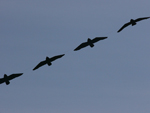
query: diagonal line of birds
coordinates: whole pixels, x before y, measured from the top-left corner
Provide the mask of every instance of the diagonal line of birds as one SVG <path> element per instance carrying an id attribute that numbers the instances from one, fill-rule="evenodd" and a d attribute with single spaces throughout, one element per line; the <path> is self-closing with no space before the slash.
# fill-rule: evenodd
<path id="1" fill-rule="evenodd" d="M 94 43 L 99 42 L 97 41 L 103 40 L 109 37 L 96 37 L 93 39 L 88 38 L 87 41 L 82 43 L 73 50 L 76 51 L 77 51 L 86 47 L 89 46 L 92 48 L 94 47 Z M 65 54 L 60 54 L 62 55 L 57 55 L 50 58 L 47 56 L 46 55 L 46 59 L 38 63 L 33 69 L 33 71 L 34 71 L 45 65 L 51 66 L 53 61 L 54 61 L 63 57 Z M 24 74 L 22 73 L 14 73 L 16 74 L 12 74 L 8 76 L 9 75 L 4 74 L 4 77 L 2 78 L 0 78 L 0 84 L 5 83 L 7 85 L 11 84 L 10 83 L 10 79 L 11 80 Z M 134 26 L 135 24 L 136 26 L 137 22 L 147 19 L 149 19 L 150 17 L 141 17 L 143 18 L 131 19 L 130 22 L 125 23 L 121 28 L 117 31 L 118 33 L 122 31 L 122 30 L 130 25 Z"/>

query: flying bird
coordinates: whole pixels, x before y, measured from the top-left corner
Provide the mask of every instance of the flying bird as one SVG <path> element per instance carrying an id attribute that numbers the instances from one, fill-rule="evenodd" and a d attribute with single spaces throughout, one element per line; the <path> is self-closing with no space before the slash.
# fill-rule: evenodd
<path id="1" fill-rule="evenodd" d="M 56 59 L 60 58 L 66 54 L 61 54 L 63 55 L 59 55 L 49 58 L 50 57 L 46 57 L 46 60 L 40 62 L 33 70 L 35 70 L 42 66 L 46 64 L 49 66 L 53 64 L 51 62 L 56 60 Z"/>
<path id="2" fill-rule="evenodd" d="M 150 18 L 150 17 L 145 17 L 141 18 L 138 18 L 134 20 L 135 19 L 131 19 L 130 22 L 127 23 L 122 26 L 117 32 L 120 32 L 122 30 L 126 27 L 130 25 L 132 25 L 132 26 L 136 25 L 136 22 L 146 19 Z"/>
<path id="3" fill-rule="evenodd" d="M 84 42 L 82 43 L 76 48 L 73 50 L 75 51 L 79 50 L 87 46 L 90 46 L 91 48 L 94 47 L 94 43 L 98 42 L 100 40 L 106 39 L 108 37 L 95 37 L 95 38 L 91 40 L 89 37 L 87 40 L 87 42 Z"/>
<path id="4" fill-rule="evenodd" d="M 6 85 L 9 85 L 11 83 L 9 81 L 13 79 L 22 75 L 24 73 L 15 73 L 17 74 L 12 74 L 8 76 L 7 76 L 5 73 L 3 78 L 0 78 L 0 84 L 4 83 L 5 81 Z"/>

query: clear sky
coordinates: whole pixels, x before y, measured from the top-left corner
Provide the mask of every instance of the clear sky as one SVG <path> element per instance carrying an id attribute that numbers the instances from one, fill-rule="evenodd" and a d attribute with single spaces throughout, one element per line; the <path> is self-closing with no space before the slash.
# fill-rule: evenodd
<path id="1" fill-rule="evenodd" d="M 67 0 L 0 0 L 0 56 L 0 79 L 6 74 L 9 75 L 13 73 L 24 73 L 23 75 L 10 81 L 10 85 L 0 84 L 0 113 L 150 113 L 150 59 L 150 19 L 145 20 L 138 22 L 136 26 L 129 26 L 119 33 L 117 33 L 118 29 L 125 23 L 137 18 L 150 16 L 150 0 Z M 87 41 L 87 38 L 102 37 L 107 35 L 107 39 L 97 42 L 93 48 L 87 47 L 77 51 L 72 51 L 81 43 Z M 46 58 L 46 56 L 52 57 L 61 54 L 65 54 L 65 56 L 53 62 L 51 67 L 46 65 L 32 72 L 32 70 L 38 63 Z"/>

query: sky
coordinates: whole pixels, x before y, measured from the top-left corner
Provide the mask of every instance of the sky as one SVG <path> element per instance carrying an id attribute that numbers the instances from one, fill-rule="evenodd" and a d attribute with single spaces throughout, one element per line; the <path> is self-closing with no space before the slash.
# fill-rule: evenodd
<path id="1" fill-rule="evenodd" d="M 130 21 L 130 19 L 135 19 L 141 17 L 146 17 L 150 16 L 149 10 L 150 6 L 150 0 L 73 0 L 12 0 L 0 0 L 0 56 L 0 79 L 6 74 L 9 75 L 15 73 L 24 73 L 23 75 L 10 81 L 10 85 L 0 84 L 0 113 L 150 113 L 150 81 L 150 59 L 149 45 L 150 39 L 150 19 L 139 22 L 134 26 L 129 26 L 117 34 L 117 32 L 123 24 Z M 93 39 L 96 37 L 109 37 L 96 43 L 95 43 L 93 48 L 87 47 L 77 51 L 73 51 L 77 46 L 89 38 Z M 51 66 L 45 65 L 34 71 L 32 70 L 40 61 L 45 60 L 46 56 L 51 57 L 61 54 L 66 54 L 63 57 L 53 62 Z"/>

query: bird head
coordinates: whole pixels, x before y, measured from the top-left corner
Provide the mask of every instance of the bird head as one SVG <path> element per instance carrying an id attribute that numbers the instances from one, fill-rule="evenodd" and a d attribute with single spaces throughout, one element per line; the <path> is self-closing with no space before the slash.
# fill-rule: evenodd
<path id="1" fill-rule="evenodd" d="M 87 40 L 88 42 L 92 40 L 90 39 L 89 37 Z"/>
<path id="2" fill-rule="evenodd" d="M 4 74 L 4 78 L 7 78 L 7 76 L 8 75 Z"/>

